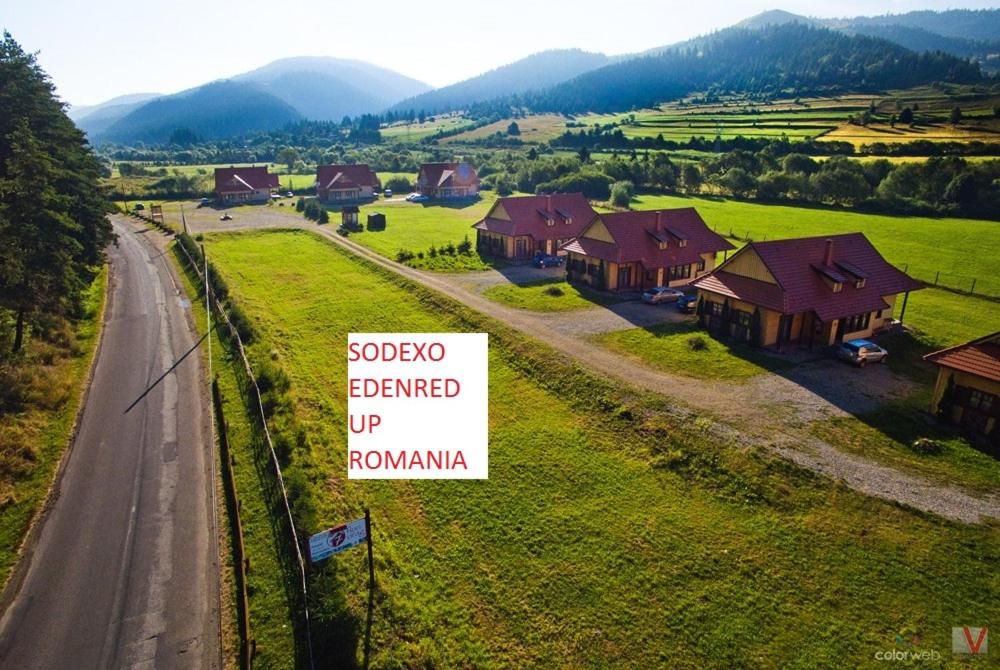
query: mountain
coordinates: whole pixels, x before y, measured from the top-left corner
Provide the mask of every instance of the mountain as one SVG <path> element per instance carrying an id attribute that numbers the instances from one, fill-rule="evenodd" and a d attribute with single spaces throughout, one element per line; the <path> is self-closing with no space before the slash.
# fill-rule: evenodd
<path id="1" fill-rule="evenodd" d="M 846 91 L 873 91 L 891 88 L 906 88 L 934 81 L 977 82 L 983 78 L 977 64 L 942 53 L 917 53 L 881 39 L 843 33 L 795 22 L 754 28 L 732 27 L 703 38 L 693 47 L 668 49 L 660 53 L 621 62 L 588 72 L 540 93 L 527 94 L 508 101 L 536 110 L 568 113 L 617 111 L 650 106 L 695 92 L 712 90 L 750 92 L 767 95 Z"/>
<path id="2" fill-rule="evenodd" d="M 937 12 L 929 10 L 916 11 L 895 15 L 890 14 L 872 17 L 856 17 L 848 19 L 829 20 L 830 27 L 840 28 L 846 25 L 857 27 L 862 26 L 902 26 L 920 29 L 943 36 L 982 41 L 1000 41 L 1000 9 L 972 10 L 960 9 Z"/>
<path id="3" fill-rule="evenodd" d="M 71 107 L 68 111 L 68 115 L 78 127 L 91 137 L 97 136 L 118 120 L 122 118 L 146 102 L 159 96 L 161 94 L 151 93 L 136 93 L 117 97 L 95 105 Z"/>
<path id="4" fill-rule="evenodd" d="M 285 101 L 249 82 L 219 81 L 173 95 L 159 97 L 140 106 L 113 123 L 95 138 L 99 141 L 163 143 L 167 141 L 176 130 L 192 131 L 200 139 L 215 139 L 277 128 L 301 119 L 303 115 Z"/>
<path id="5" fill-rule="evenodd" d="M 168 96 L 123 101 L 83 115 L 77 123 L 96 142 L 166 142 L 175 130 L 189 130 L 201 139 L 217 139 L 246 133 L 279 128 L 290 122 L 303 119 L 340 121 L 344 117 L 378 112 L 401 99 L 428 91 L 429 85 L 386 69 L 360 61 L 321 57 L 304 57 L 278 60 L 255 70 Z"/>
<path id="6" fill-rule="evenodd" d="M 920 28 L 897 24 L 886 24 L 850 23 L 839 29 L 850 34 L 858 34 L 885 39 L 914 51 L 940 51 L 958 56 L 975 59 L 985 64 L 991 55 L 1000 53 L 1000 40 L 985 41 L 945 35 Z"/>
<path id="7" fill-rule="evenodd" d="M 579 49 L 565 49 L 543 51 L 469 79 L 403 100 L 392 107 L 395 111 L 421 110 L 431 114 L 464 108 L 473 103 L 534 90 L 540 90 L 609 64 L 613 59 L 603 54 L 587 52 Z"/>
<path id="8" fill-rule="evenodd" d="M 750 29 L 758 29 L 773 25 L 784 25 L 792 23 L 798 23 L 806 25 L 817 26 L 822 25 L 820 20 L 799 15 L 782 10 L 769 10 L 756 15 L 735 24 L 735 27 Z"/>
<path id="9" fill-rule="evenodd" d="M 380 111 L 403 99 L 432 90 L 427 84 L 392 71 L 362 61 L 327 57 L 299 57 L 278 60 L 260 68 L 234 77 L 234 81 L 256 83 L 261 90 L 276 96 L 294 108 L 304 117 L 314 120 L 341 120 L 345 115 L 352 116 Z"/>
<path id="10" fill-rule="evenodd" d="M 141 103 L 160 96 L 160 93 L 133 93 L 119 96 L 94 105 L 70 106 L 66 113 L 73 121 L 77 121 L 85 117 L 109 108 L 119 108 L 137 105 Z"/>

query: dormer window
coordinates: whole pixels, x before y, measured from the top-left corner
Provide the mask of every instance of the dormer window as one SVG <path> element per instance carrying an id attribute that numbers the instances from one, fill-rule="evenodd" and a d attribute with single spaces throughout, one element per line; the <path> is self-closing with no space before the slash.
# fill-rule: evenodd
<path id="1" fill-rule="evenodd" d="M 686 239 L 683 239 L 679 240 L 679 247 L 686 247 L 687 241 Z"/>
<path id="2" fill-rule="evenodd" d="M 658 247 L 660 250 L 664 250 L 668 247 L 668 243 L 664 241 L 662 241 L 658 243 Z"/>
<path id="3" fill-rule="evenodd" d="M 550 219 L 552 218 L 546 220 L 547 226 L 553 226 L 556 224 L 555 223 L 554 219 Z"/>
<path id="4" fill-rule="evenodd" d="M 841 282 L 833 282 L 832 285 L 832 290 L 834 293 L 838 293 L 842 291 L 843 287 L 843 283 Z"/>
<path id="5" fill-rule="evenodd" d="M 856 280 L 854 285 L 856 289 L 859 289 L 864 288 L 866 280 L 863 278 L 861 278 Z"/>

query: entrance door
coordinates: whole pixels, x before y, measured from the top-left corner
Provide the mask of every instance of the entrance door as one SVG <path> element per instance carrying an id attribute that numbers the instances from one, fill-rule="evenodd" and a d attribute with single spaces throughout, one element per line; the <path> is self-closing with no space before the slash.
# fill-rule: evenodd
<path id="1" fill-rule="evenodd" d="M 845 333 L 845 319 L 839 319 L 836 332 L 836 338 L 835 343 L 841 342 Z"/>
<path id="2" fill-rule="evenodd" d="M 515 258 L 523 258 L 527 256 L 527 241 L 523 238 L 517 238 L 515 241 Z"/>
<path id="3" fill-rule="evenodd" d="M 618 274 L 618 289 L 630 288 L 632 283 L 631 279 L 632 277 L 632 269 L 630 265 L 620 266 Z"/>

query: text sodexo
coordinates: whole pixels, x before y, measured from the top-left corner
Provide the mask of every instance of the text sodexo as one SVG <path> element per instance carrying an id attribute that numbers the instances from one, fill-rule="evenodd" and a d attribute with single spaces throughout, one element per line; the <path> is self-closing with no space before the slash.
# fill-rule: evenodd
<path id="1" fill-rule="evenodd" d="M 445 346 L 439 342 L 422 343 L 418 342 L 402 342 L 398 343 L 388 342 L 369 342 L 365 343 L 351 342 L 349 346 L 349 362 L 363 361 L 368 362 L 440 362 L 445 356 Z"/>

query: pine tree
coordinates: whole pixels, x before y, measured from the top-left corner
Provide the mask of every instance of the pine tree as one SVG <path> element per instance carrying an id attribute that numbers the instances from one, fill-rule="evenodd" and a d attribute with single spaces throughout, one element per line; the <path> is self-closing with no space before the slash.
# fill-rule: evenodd
<path id="1" fill-rule="evenodd" d="M 104 262 L 104 247 L 115 238 L 106 216 L 110 208 L 100 184 L 101 167 L 82 134 L 67 117 L 62 103 L 55 98 L 52 85 L 32 55 L 25 53 L 6 31 L 0 44 L 0 150 L 0 308 L 12 311 L 15 325 L 13 352 L 21 350 L 27 327 L 37 313 L 75 316 L 80 309 L 82 289 L 92 280 L 96 266 Z"/>

